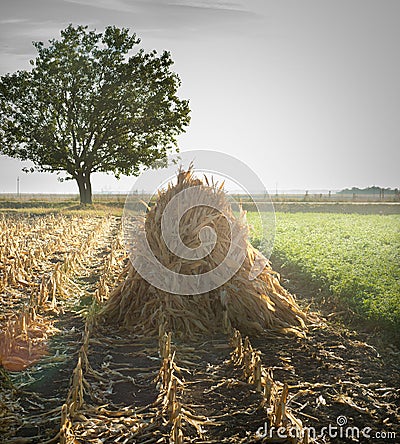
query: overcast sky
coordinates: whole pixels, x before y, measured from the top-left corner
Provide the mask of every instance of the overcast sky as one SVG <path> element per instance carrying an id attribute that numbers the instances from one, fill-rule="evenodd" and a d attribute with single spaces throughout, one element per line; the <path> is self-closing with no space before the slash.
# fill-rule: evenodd
<path id="1" fill-rule="evenodd" d="M 221 151 L 237 157 L 255 171 L 268 189 L 338 189 L 355 186 L 364 187 L 370 186 L 399 187 L 400 141 L 400 2 L 396 0 L 236 0 L 2 0 L 0 4 L 0 75 L 22 69 L 30 69 L 29 60 L 36 55 L 31 41 L 44 41 L 59 36 L 60 30 L 70 24 L 86 24 L 101 31 L 107 25 L 125 26 L 137 33 L 145 50 L 169 50 L 175 63 L 173 67 L 183 81 L 179 95 L 190 100 L 192 120 L 187 132 L 179 138 L 180 150 L 205 149 Z M 0 157 L 0 192 L 15 192 L 16 176 L 20 176 L 22 192 L 77 192 L 75 183 L 58 183 L 55 175 L 41 174 L 28 175 L 21 172 L 22 162 Z M 131 177 L 118 181 L 109 176 L 97 174 L 93 179 L 94 190 L 128 190 L 134 184 Z"/>

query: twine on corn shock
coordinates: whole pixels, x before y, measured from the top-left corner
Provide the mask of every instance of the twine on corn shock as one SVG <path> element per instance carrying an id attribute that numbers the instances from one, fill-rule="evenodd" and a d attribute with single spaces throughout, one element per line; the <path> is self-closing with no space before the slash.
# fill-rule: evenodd
<path id="1" fill-rule="evenodd" d="M 274 272 L 266 259 L 254 280 L 254 267 L 261 254 L 248 242 L 248 229 L 244 211 L 240 210 L 238 216 L 234 213 L 222 186 L 206 184 L 194 177 L 193 169 L 178 172 L 176 185 L 169 184 L 166 190 L 159 191 L 155 205 L 150 208 L 140 226 L 136 225 L 141 241 L 137 242 L 131 256 L 135 265 L 142 267 L 139 271 L 129 262 L 124 272 L 124 280 L 112 291 L 101 313 L 104 320 L 128 329 L 141 330 L 144 334 L 158 335 L 160 314 L 162 313 L 166 328 L 178 335 L 189 338 L 199 334 L 212 334 L 216 332 L 227 332 L 235 327 L 247 334 L 258 333 L 266 329 L 299 335 L 304 335 L 306 315 L 301 311 L 292 295 L 281 286 L 278 273 Z M 172 232 L 172 237 L 166 240 L 162 228 L 162 221 L 168 205 L 180 194 L 187 191 L 183 202 L 190 208 L 185 212 L 177 212 L 181 216 Z M 205 276 L 210 276 L 211 290 L 198 294 Z M 226 264 L 223 274 L 210 274 L 222 264 Z M 167 287 L 170 283 L 176 292 L 160 289 L 162 279 Z M 158 263 L 147 260 L 147 246 Z M 211 236 L 209 230 L 200 234 L 205 227 L 212 229 L 216 236 Z M 190 282 L 181 292 L 179 285 L 183 282 Z M 187 248 L 195 250 L 194 256 L 188 256 Z M 224 282 L 226 270 L 233 271 Z M 166 244 L 174 245 L 176 255 Z M 152 272 L 152 265 L 158 265 Z M 189 295 L 188 288 L 194 291 Z M 142 275 L 148 273 L 145 280 Z M 159 269 L 168 271 L 160 273 Z"/>

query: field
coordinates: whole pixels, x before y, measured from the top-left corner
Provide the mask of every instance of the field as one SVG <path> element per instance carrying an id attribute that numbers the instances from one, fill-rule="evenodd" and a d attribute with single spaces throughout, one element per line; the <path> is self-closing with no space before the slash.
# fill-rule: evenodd
<path id="1" fill-rule="evenodd" d="M 308 331 L 304 337 L 290 336 L 269 332 L 245 340 L 230 330 L 227 334 L 185 341 L 161 331 L 157 338 L 143 336 L 140 331 L 129 332 L 120 330 L 118 325 L 104 325 L 98 315 L 112 288 L 124 279 L 122 272 L 127 261 L 121 237 L 120 207 L 103 205 L 97 209 L 84 210 L 69 203 L 62 213 L 46 208 L 19 209 L 0 215 L 1 233 L 0 262 L 0 359 L 0 442 L 13 443 L 183 443 L 313 442 L 318 443 L 351 441 L 319 435 L 323 427 L 336 426 L 340 415 L 351 427 L 371 427 L 372 433 L 383 432 L 387 442 L 396 442 L 395 433 L 399 434 L 399 351 L 394 345 L 370 341 L 370 333 L 347 328 L 324 316 L 324 304 L 319 304 L 317 295 L 305 294 L 322 285 L 330 295 L 345 301 L 349 307 L 380 325 L 395 326 L 398 321 L 399 293 L 399 216 L 298 213 L 277 213 L 277 234 L 274 255 L 285 283 L 293 287 L 292 271 L 301 277 L 301 288 L 289 288 L 298 295 L 300 305 L 306 308 L 315 295 L 315 301 L 309 310 Z M 266 425 L 293 427 L 309 436 L 292 439 L 262 438 L 255 433 Z M 260 238 L 254 226 L 253 240 L 256 245 Z M 359 442 L 370 442 L 370 438 L 361 438 Z"/>
<path id="2" fill-rule="evenodd" d="M 295 267 L 307 282 L 311 281 L 328 291 L 361 316 L 382 325 L 396 329 L 400 328 L 400 215 L 377 215 L 310 213 L 276 213 L 276 235 L 273 254 L 273 258 L 284 266 Z M 260 229 L 252 213 L 248 213 L 248 221 L 253 224 L 253 243 L 258 246 L 260 242 Z"/>

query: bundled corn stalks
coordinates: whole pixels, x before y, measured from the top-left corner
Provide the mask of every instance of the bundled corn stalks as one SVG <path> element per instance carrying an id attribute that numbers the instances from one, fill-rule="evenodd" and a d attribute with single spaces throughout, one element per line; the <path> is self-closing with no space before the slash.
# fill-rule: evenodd
<path id="1" fill-rule="evenodd" d="M 179 172 L 176 185 L 169 185 L 165 191 L 159 192 L 157 202 L 148 212 L 141 229 L 146 231 L 147 240 L 153 254 L 166 269 L 174 271 L 183 279 L 187 276 L 195 275 L 200 276 L 211 271 L 220 265 L 229 252 L 232 244 L 239 250 L 243 250 L 243 261 L 224 285 L 201 294 L 193 288 L 193 295 L 177 294 L 161 290 L 145 280 L 130 261 L 124 273 L 124 280 L 111 293 L 101 314 L 107 322 L 116 323 L 128 329 L 142 330 L 144 334 L 158 334 L 160 322 L 166 324 L 162 327 L 186 338 L 198 334 L 212 334 L 220 331 L 227 333 L 235 327 L 245 334 L 258 333 L 266 329 L 303 334 L 306 316 L 298 307 L 293 297 L 279 284 L 279 276 L 272 270 L 267 261 L 256 278 L 251 281 L 250 277 L 256 260 L 260 253 L 252 247 L 248 240 L 248 229 L 244 212 L 235 215 L 221 186 L 204 184 L 201 180 L 195 178 L 191 169 Z M 196 186 L 196 195 L 191 208 L 183 214 L 179 221 L 179 236 L 186 247 L 196 249 L 201 243 L 201 230 L 207 226 L 212 228 L 216 234 L 216 241 L 211 253 L 198 259 L 187 259 L 171 252 L 164 239 L 162 227 L 162 217 L 172 199 L 180 193 Z M 143 254 L 140 243 L 135 248 L 134 254 L 139 256 Z M 210 201 L 212 205 L 197 205 L 198 201 Z M 230 229 L 232 225 L 238 234 L 233 238 Z"/>

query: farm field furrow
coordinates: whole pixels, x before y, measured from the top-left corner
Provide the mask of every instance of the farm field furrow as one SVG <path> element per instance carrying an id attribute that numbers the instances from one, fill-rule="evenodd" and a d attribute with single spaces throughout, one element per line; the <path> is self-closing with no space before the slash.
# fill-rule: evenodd
<path id="1" fill-rule="evenodd" d="M 69 383 L 85 324 L 86 313 L 92 301 L 101 301 L 108 291 L 108 286 L 113 284 L 114 275 L 118 275 L 124 254 L 120 247 L 119 232 L 119 220 L 110 218 L 87 218 L 76 221 L 82 230 L 73 236 L 65 235 L 60 243 L 64 248 L 52 268 L 45 263 L 40 267 L 30 271 L 29 276 L 36 285 L 30 287 L 31 293 L 27 304 L 21 309 L 19 304 L 14 307 L 14 317 L 10 309 L 11 321 L 8 320 L 0 338 L 1 348 L 1 359 L 3 367 L 14 369 L 15 365 L 21 363 L 20 372 L 7 374 L 2 371 L 2 388 L 0 401 L 5 408 L 7 421 L 0 418 L 0 433 L 11 439 L 13 435 L 41 443 L 55 436 L 59 428 L 62 405 L 68 392 Z M 42 272 L 45 268 L 51 279 L 35 279 L 34 271 Z M 7 329 L 13 321 L 13 336 L 17 339 L 7 344 Z M 25 330 L 18 331 L 19 320 L 23 315 L 26 319 Z M 38 337 L 46 345 L 36 354 Z"/>
<path id="2" fill-rule="evenodd" d="M 398 373 L 393 366 L 382 361 L 375 349 L 357 338 L 356 334 L 336 331 L 323 322 L 319 321 L 311 326 L 307 340 L 266 333 L 250 341 L 227 336 L 214 336 L 203 342 L 168 342 L 168 334 L 152 339 L 133 333 L 124 333 L 109 327 L 100 326 L 92 329 L 88 341 L 87 353 L 81 353 L 83 363 L 87 359 L 86 369 L 80 368 L 80 379 L 74 380 L 71 392 L 77 394 L 78 412 L 73 404 L 64 410 L 74 413 L 64 423 L 65 436 L 86 443 L 104 443 L 125 442 L 129 443 L 174 442 L 174 436 L 180 436 L 191 443 L 250 443 L 261 442 L 257 435 L 258 430 L 267 424 L 279 424 L 279 415 L 287 415 L 287 421 L 301 433 L 304 427 L 314 427 L 317 436 L 324 427 L 334 426 L 338 416 L 345 416 L 351 426 L 398 433 L 397 390 Z M 338 442 L 325 437 L 321 440 L 317 438 L 309 442 L 321 443 Z M 278 413 L 282 401 L 285 405 L 285 413 Z M 256 367 L 260 368 L 260 380 L 257 376 Z M 366 360 L 370 367 L 365 370 Z M 263 442 L 276 442 L 272 439 Z"/>
<path id="3" fill-rule="evenodd" d="M 400 324 L 400 215 L 369 215 L 347 214 L 305 213 L 276 213 L 276 234 L 273 255 L 285 266 L 295 266 L 304 277 L 305 281 L 313 281 L 329 291 L 361 316 L 392 328 L 399 328 Z M 260 242 L 260 228 L 252 213 L 248 213 L 249 224 L 254 224 L 252 233 L 254 245 L 258 246 Z"/>

